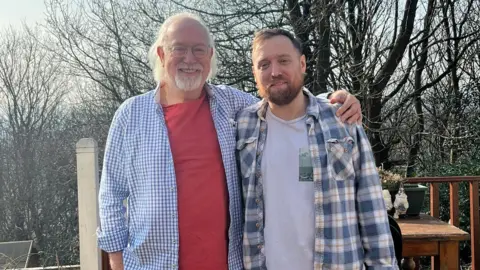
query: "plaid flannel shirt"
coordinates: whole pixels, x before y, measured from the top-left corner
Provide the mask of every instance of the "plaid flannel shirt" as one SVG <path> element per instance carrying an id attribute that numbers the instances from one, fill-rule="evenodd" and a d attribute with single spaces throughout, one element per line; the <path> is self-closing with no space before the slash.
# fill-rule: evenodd
<path id="1" fill-rule="evenodd" d="M 398 269 L 386 210 L 382 195 L 381 186 L 368 139 L 362 127 L 358 125 L 348 125 L 341 122 L 335 115 L 337 106 L 331 105 L 324 99 L 316 98 L 304 88 L 304 92 L 309 98 L 309 104 L 306 111 L 309 146 L 314 170 L 314 180 L 315 198 L 313 202 L 315 209 L 315 230 L 311 236 L 315 237 L 314 256 L 314 269 Z M 241 174 L 245 212 L 245 219 L 243 241 L 244 267 L 249 270 L 266 269 L 266 260 L 276 258 L 266 258 L 263 251 L 264 241 L 264 216 L 262 176 L 260 166 L 266 138 L 267 128 L 265 117 L 267 102 L 263 100 L 241 111 L 237 116 L 237 157 Z"/>

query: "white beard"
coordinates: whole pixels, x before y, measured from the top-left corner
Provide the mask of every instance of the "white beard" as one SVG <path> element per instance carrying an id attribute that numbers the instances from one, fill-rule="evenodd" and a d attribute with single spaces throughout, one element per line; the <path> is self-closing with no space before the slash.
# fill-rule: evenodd
<path id="1" fill-rule="evenodd" d="M 200 75 L 190 78 L 182 77 L 177 74 L 175 77 L 175 81 L 177 88 L 183 91 L 188 92 L 197 89 L 202 86 L 202 76 Z"/>

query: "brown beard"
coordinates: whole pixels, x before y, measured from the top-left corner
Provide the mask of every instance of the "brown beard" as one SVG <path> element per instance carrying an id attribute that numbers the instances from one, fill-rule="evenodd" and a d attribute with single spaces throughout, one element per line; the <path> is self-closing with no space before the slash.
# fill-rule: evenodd
<path id="1" fill-rule="evenodd" d="M 276 79 L 273 83 L 267 86 L 266 88 L 261 85 L 258 85 L 259 89 L 259 92 L 261 96 L 274 104 L 279 106 L 283 106 L 291 103 L 295 98 L 302 90 L 303 83 L 303 79 L 297 84 L 293 84 L 287 81 L 287 89 L 282 91 L 271 91 L 272 84 L 278 81 L 283 79 Z"/>

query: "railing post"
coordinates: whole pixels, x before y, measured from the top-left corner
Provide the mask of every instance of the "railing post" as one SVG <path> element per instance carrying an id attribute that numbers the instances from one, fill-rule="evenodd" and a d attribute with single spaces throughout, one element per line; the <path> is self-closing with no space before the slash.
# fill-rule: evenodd
<path id="1" fill-rule="evenodd" d="M 450 220 L 451 224 L 457 227 L 459 227 L 459 183 L 451 183 L 453 182 L 449 183 L 450 197 L 449 195 L 450 201 Z"/>
<path id="2" fill-rule="evenodd" d="M 439 207 L 440 202 L 439 201 L 439 184 L 437 183 L 430 183 L 430 215 L 436 218 L 439 218 L 440 214 Z M 437 266 L 438 268 L 439 262 L 438 257 L 431 256 L 431 265 L 432 269 L 436 269 Z"/>
<path id="3" fill-rule="evenodd" d="M 439 217 L 439 184 L 435 183 L 430 183 L 430 215 L 437 218 Z"/>
<path id="4" fill-rule="evenodd" d="M 98 200 L 97 199 L 99 187 L 98 150 L 97 144 L 95 140 L 90 138 L 85 138 L 78 141 L 76 145 L 77 161 L 78 206 L 79 226 L 80 262 L 80 266 L 82 270 L 101 270 L 101 253 L 97 243 L 96 230 L 99 224 Z"/>
<path id="5" fill-rule="evenodd" d="M 472 268 L 470 269 L 476 270 L 480 270 L 480 233 L 479 200 L 479 185 L 478 181 L 469 181 L 470 205 L 470 222 L 471 246 Z"/>

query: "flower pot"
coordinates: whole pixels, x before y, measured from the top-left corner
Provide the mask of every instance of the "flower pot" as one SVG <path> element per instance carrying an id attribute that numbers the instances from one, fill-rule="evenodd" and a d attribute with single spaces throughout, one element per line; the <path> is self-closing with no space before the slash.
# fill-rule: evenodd
<path id="1" fill-rule="evenodd" d="M 407 196 L 408 204 L 409 202 L 409 207 L 406 213 L 407 216 L 418 216 L 422 210 L 425 199 L 426 192 L 428 188 L 425 186 L 418 184 L 407 184 L 407 182 L 404 186 L 404 190 Z M 396 201 L 395 200 L 395 196 L 399 189 L 389 189 L 392 198 L 392 202 Z"/>

